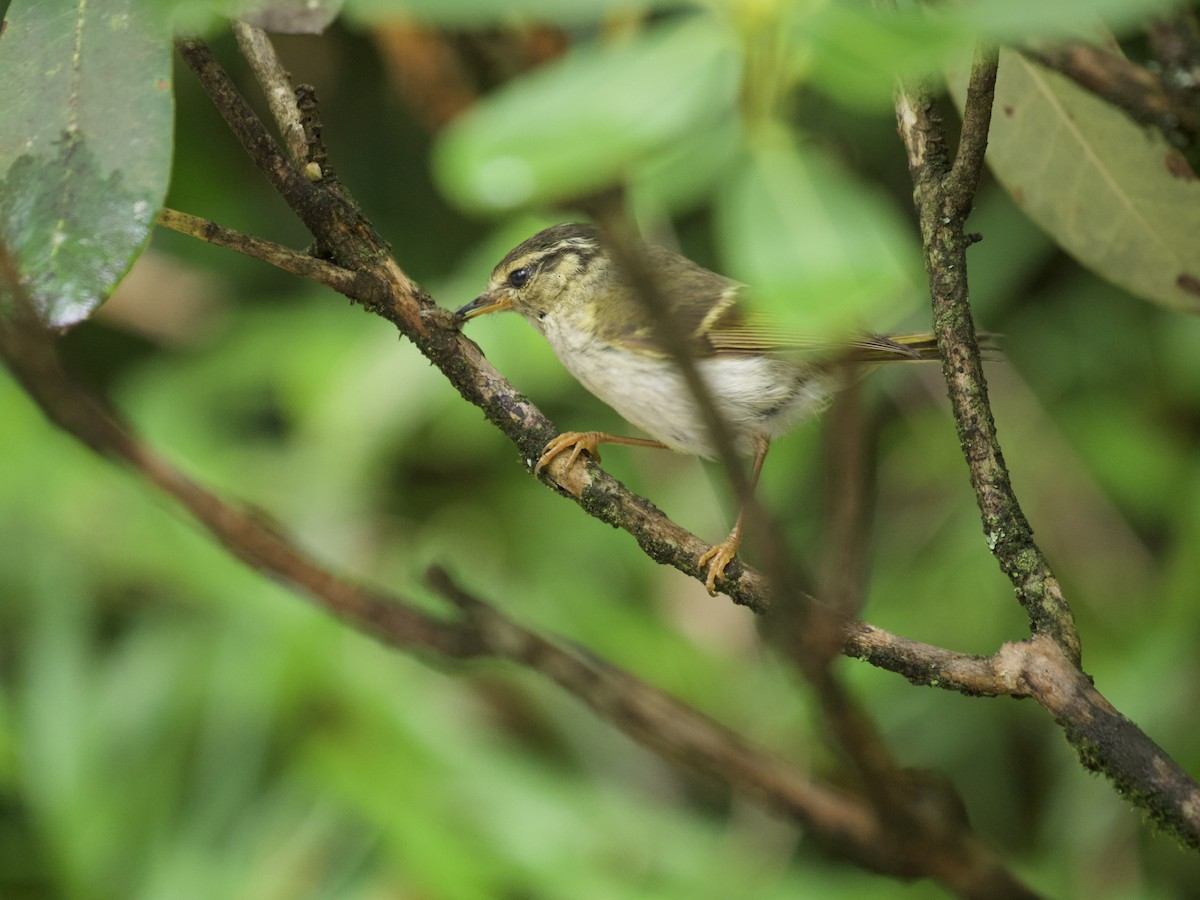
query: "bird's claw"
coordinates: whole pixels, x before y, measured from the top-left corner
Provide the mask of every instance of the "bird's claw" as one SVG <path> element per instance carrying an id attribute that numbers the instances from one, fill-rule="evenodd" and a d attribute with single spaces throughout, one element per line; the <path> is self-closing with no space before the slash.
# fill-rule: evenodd
<path id="1" fill-rule="evenodd" d="M 567 468 L 571 467 L 576 461 L 581 452 L 587 452 L 595 461 L 600 462 L 598 447 L 600 436 L 598 432 L 564 432 L 549 442 L 544 449 L 534 468 L 534 474 L 538 475 L 550 462 L 569 448 L 571 451 L 567 461 Z"/>
<path id="2" fill-rule="evenodd" d="M 716 596 L 716 580 L 724 578 L 725 568 L 735 559 L 740 542 L 740 536 L 731 535 L 725 541 L 711 547 L 701 555 L 698 561 L 698 566 L 704 568 L 707 564 L 707 570 L 704 583 L 709 595 Z"/>

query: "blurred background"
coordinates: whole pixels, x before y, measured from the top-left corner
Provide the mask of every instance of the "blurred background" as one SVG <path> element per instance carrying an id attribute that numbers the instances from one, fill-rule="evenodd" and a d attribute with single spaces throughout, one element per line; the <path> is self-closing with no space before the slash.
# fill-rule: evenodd
<path id="1" fill-rule="evenodd" d="M 0 890 L 3 898 L 284 898 L 937 897 L 939 889 L 875 877 L 828 858 L 797 830 L 720 786 L 666 766 L 537 677 L 497 663 L 452 669 L 379 646 L 228 557 L 165 499 L 47 424 L 8 376 L 0 372 Z M 435 561 L 523 624 L 583 645 L 816 773 L 837 779 L 839 770 L 795 672 L 761 640 L 752 614 L 643 556 L 630 536 L 602 525 L 530 478 L 512 446 L 385 322 L 267 265 L 161 230 L 112 300 L 60 342 L 74 376 L 110 396 L 153 446 L 216 491 L 265 510 L 331 569 L 442 608 L 419 587 L 422 570 Z M 1200 322 L 1103 282 L 1062 253 L 989 176 L 968 227 L 984 237 L 969 253 L 978 326 L 1003 335 L 1004 358 L 987 369 L 1000 436 L 1018 495 L 1079 619 L 1085 666 L 1102 692 L 1189 771 L 1199 772 L 1200 632 Z M 332 166 L 392 246 L 399 264 L 448 309 L 473 299 L 507 248 L 568 212 L 486 214 L 454 197 L 455 149 L 441 130 L 477 94 L 596 35 L 595 27 L 441 30 L 361 9 L 318 38 L 278 38 L 277 47 L 296 81 L 316 84 Z M 1153 832 L 1106 781 L 1086 773 L 1050 718 L 1031 702 L 963 698 L 846 659 L 839 663 L 903 764 L 945 772 L 963 795 L 975 827 L 1033 887 L 1055 897 L 1200 897 L 1200 860 Z M 870 504 L 863 618 L 906 636 L 981 655 L 1028 634 L 1024 615 L 986 548 L 936 366 L 879 371 L 857 391 Z M 912 288 L 892 290 L 883 328 L 928 327 L 908 174 L 885 84 L 855 104 L 813 83 L 776 110 L 841 167 L 851 197 L 865 184 L 911 247 Z M 176 154 L 169 206 L 300 248 L 306 235 L 250 164 L 184 66 L 176 66 Z M 817 586 L 831 509 L 828 416 L 774 445 L 760 490 Z M 562 429 L 629 430 L 564 372 L 542 340 L 517 316 L 473 320 L 468 331 L 501 371 Z M 690 457 L 611 447 L 605 467 L 680 523 L 712 541 L 725 534 L 734 513 L 721 475 Z M 707 182 L 681 200 L 635 203 L 647 229 L 714 270 L 746 268 L 735 204 L 706 201 Z M 418 50 L 468 60 L 461 92 L 421 67 Z M 213 47 L 256 103 L 260 100 L 227 32 L 212 33 Z"/>

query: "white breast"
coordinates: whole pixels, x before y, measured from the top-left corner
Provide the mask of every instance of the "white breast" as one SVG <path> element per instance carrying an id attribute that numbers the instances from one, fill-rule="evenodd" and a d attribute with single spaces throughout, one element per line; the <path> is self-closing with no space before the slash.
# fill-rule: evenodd
<path id="1" fill-rule="evenodd" d="M 708 431 L 684 381 L 673 362 L 597 343 L 566 316 L 552 316 L 530 322 L 546 337 L 564 366 L 591 392 L 634 425 L 672 449 L 711 458 L 715 453 Z M 756 435 L 772 439 L 827 405 L 831 395 L 829 377 L 771 356 L 729 356 L 700 359 L 697 366 L 734 435 L 740 453 L 752 454 Z"/>

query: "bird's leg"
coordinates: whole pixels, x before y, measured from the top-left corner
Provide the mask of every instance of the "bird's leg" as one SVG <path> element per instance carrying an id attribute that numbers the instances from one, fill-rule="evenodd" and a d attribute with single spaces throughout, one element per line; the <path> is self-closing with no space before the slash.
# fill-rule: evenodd
<path id="1" fill-rule="evenodd" d="M 726 567 L 736 556 L 742 537 L 747 506 L 743 503 L 733 528 L 725 540 L 706 551 L 698 560 L 698 567 L 708 566 L 704 585 L 710 594 L 715 596 L 717 579 L 722 578 Z M 750 476 L 750 487 L 752 492 L 757 484 L 769 445 L 769 441 L 761 437 L 755 437 L 755 456 Z"/>
<path id="2" fill-rule="evenodd" d="M 663 443 L 654 440 L 619 436 L 597 431 L 587 432 L 565 432 L 549 442 L 535 465 L 534 474 L 538 474 L 553 459 L 567 450 L 571 451 L 567 463 L 568 468 L 573 465 L 580 453 L 586 451 L 599 463 L 600 457 L 597 446 L 601 443 L 612 443 L 661 449 L 668 449 Z"/>

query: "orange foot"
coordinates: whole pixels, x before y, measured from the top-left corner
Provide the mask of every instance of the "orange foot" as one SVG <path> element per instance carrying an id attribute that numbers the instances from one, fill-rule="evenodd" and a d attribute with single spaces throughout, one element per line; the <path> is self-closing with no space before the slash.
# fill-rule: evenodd
<path id="1" fill-rule="evenodd" d="M 567 462 L 568 467 L 574 464 L 580 453 L 586 451 L 595 461 L 600 462 L 599 443 L 611 443 L 660 449 L 666 449 L 665 445 L 655 440 L 619 436 L 597 431 L 587 432 L 565 432 L 548 443 L 535 466 L 534 473 L 537 474 L 556 457 L 568 449 L 572 450 Z"/>
<path id="2" fill-rule="evenodd" d="M 573 465 L 581 452 L 586 452 L 599 462 L 600 456 L 598 449 L 599 444 L 610 437 L 602 432 L 590 431 L 592 432 L 565 432 L 549 442 L 535 465 L 534 474 L 540 474 L 543 468 L 559 455 L 569 449 L 571 450 L 567 463 L 568 468 Z"/>
<path id="3" fill-rule="evenodd" d="M 705 586 L 710 595 L 716 596 L 716 581 L 724 576 L 724 572 L 729 563 L 735 558 L 740 544 L 741 537 L 740 528 L 736 528 L 722 543 L 713 546 L 699 558 L 698 563 L 700 567 L 708 566 L 705 582 Z"/>

